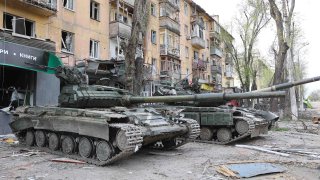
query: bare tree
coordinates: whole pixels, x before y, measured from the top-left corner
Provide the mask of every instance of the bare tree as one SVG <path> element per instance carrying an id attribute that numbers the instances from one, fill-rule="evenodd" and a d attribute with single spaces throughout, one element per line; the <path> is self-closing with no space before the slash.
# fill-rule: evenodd
<path id="1" fill-rule="evenodd" d="M 138 62 L 136 62 L 136 55 L 137 49 L 142 42 L 145 36 L 147 29 L 149 18 L 150 3 L 149 0 L 136 0 L 134 4 L 134 10 L 133 15 L 131 35 L 129 39 L 128 45 L 124 48 L 125 50 L 125 71 L 126 85 L 126 89 L 130 92 L 134 94 L 140 94 L 143 82 L 143 74 L 138 71 L 139 69 L 143 69 L 143 63 L 140 56 Z"/>
<path id="2" fill-rule="evenodd" d="M 291 0 L 289 4 L 289 0 L 281 0 L 282 8 L 281 12 L 277 3 L 273 0 L 269 0 L 270 8 L 270 13 L 276 24 L 277 32 L 278 49 L 274 51 L 276 55 L 275 66 L 275 72 L 273 84 L 279 84 L 286 80 L 286 74 L 289 81 L 293 81 L 293 59 L 292 38 L 293 40 L 292 33 L 292 24 L 293 14 L 295 6 L 295 0 Z M 291 115 L 291 119 L 296 119 L 298 115 L 294 88 L 290 88 L 287 94 L 286 98 L 286 102 L 290 102 L 290 104 L 285 104 L 285 116 Z M 273 101 L 272 104 L 272 110 L 277 110 L 277 103 Z M 291 48 L 289 55 L 286 52 Z M 287 68 L 287 74 L 284 73 Z"/>
<path id="3" fill-rule="evenodd" d="M 250 85 L 252 84 L 251 89 L 256 87 L 255 81 L 256 83 L 257 70 L 254 66 L 254 49 L 256 45 L 257 39 L 258 41 L 258 36 L 263 28 L 267 25 L 270 19 L 267 14 L 267 6 L 263 0 L 247 0 L 241 13 L 241 17 L 237 19 L 237 23 L 239 35 L 241 40 L 241 51 L 233 47 L 234 51 L 233 54 L 233 58 L 235 61 L 235 68 L 238 75 L 243 88 L 246 91 L 250 91 Z"/>

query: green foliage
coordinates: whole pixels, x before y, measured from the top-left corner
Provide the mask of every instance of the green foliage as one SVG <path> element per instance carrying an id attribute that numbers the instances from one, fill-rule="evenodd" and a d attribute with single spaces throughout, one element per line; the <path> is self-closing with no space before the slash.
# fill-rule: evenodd
<path id="1" fill-rule="evenodd" d="M 279 128 L 274 128 L 271 130 L 281 132 L 289 131 L 291 129 L 287 128 L 281 128 L 277 127 Z"/>
<path id="2" fill-rule="evenodd" d="M 320 90 L 316 90 L 314 91 L 310 94 L 308 98 L 312 101 L 320 101 Z"/>

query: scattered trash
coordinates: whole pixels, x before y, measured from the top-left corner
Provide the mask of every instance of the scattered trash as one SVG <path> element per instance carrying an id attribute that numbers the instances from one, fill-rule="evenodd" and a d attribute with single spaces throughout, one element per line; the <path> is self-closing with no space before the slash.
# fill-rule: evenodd
<path id="1" fill-rule="evenodd" d="M 320 153 L 314 152 L 310 152 L 309 150 L 301 149 L 294 149 L 278 148 L 270 148 L 272 151 L 283 152 L 283 153 L 296 154 L 298 155 L 311 157 L 320 159 Z"/>
<path id="2" fill-rule="evenodd" d="M 57 162 L 70 163 L 81 164 L 85 164 L 85 162 L 72 159 L 68 158 L 58 158 L 54 159 L 51 159 L 52 162 Z"/>
<path id="3" fill-rule="evenodd" d="M 313 117 L 312 120 L 313 123 L 316 124 L 320 124 L 320 117 Z"/>
<path id="4" fill-rule="evenodd" d="M 156 152 L 152 151 L 154 152 L 148 152 L 148 154 L 152 155 L 156 155 L 169 156 L 173 156 L 182 155 L 182 153 L 175 153 L 161 152 Z"/>
<path id="5" fill-rule="evenodd" d="M 227 177 L 236 178 L 247 178 L 256 176 L 260 175 L 276 173 L 281 173 L 287 170 L 283 167 L 278 165 L 276 165 L 269 163 L 245 163 L 243 164 L 233 164 L 218 166 L 216 170 L 220 173 Z"/>
<path id="6" fill-rule="evenodd" d="M 9 134 L 7 135 L 0 135 L 0 142 L 4 142 L 8 144 L 18 144 L 19 142 L 15 136 L 14 134 Z"/>
<path id="7" fill-rule="evenodd" d="M 20 156 L 27 157 L 31 156 L 38 155 L 41 153 L 42 153 L 42 151 L 36 150 L 29 150 L 25 149 L 21 149 L 17 152 L 12 152 L 14 153 L 10 156 L 12 157 L 16 157 Z"/>
<path id="8" fill-rule="evenodd" d="M 278 152 L 266 149 L 266 148 L 261 147 L 257 146 L 243 145 L 236 145 L 236 147 L 246 148 L 247 149 L 256 150 L 268 153 L 275 154 L 282 156 L 289 157 L 287 156 L 291 156 L 289 154 L 285 153 Z"/>

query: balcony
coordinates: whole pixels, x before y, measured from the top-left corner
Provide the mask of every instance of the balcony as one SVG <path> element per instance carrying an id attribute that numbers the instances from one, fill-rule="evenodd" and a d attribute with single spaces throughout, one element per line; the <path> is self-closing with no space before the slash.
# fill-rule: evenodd
<path id="1" fill-rule="evenodd" d="M 219 57 L 221 58 L 223 55 L 221 50 L 215 47 L 211 47 L 210 49 L 210 53 L 213 57 L 214 55 Z"/>
<path id="2" fill-rule="evenodd" d="M 131 35 L 131 26 L 128 25 L 124 23 L 115 21 L 114 22 L 110 22 L 110 27 L 109 25 L 110 29 L 109 34 L 110 34 L 110 38 L 113 38 L 118 36 L 122 37 L 126 39 L 129 39 Z"/>
<path id="3" fill-rule="evenodd" d="M 233 65 L 233 63 L 231 55 L 228 53 L 225 58 L 225 64 L 229 64 Z"/>
<path id="4" fill-rule="evenodd" d="M 8 3 L 13 3 L 13 5 L 15 5 L 14 2 L 17 2 L 21 4 L 23 6 L 21 7 L 26 7 L 25 5 L 30 8 L 31 11 L 32 9 L 32 12 L 46 16 L 51 16 L 57 13 L 57 0 L 12 0 Z"/>
<path id="5" fill-rule="evenodd" d="M 172 19 L 168 16 L 161 16 L 160 19 L 160 27 L 166 28 L 167 29 L 179 35 L 180 35 L 180 26 L 178 18 L 177 20 Z"/>
<path id="6" fill-rule="evenodd" d="M 202 60 L 198 60 L 194 59 L 192 66 L 192 69 L 196 70 L 194 69 L 206 70 L 207 66 L 207 62 L 206 62 Z"/>
<path id="7" fill-rule="evenodd" d="M 215 31 L 210 31 L 210 37 L 211 39 L 215 39 L 215 38 L 219 40 L 220 40 L 220 36 L 221 37 L 219 33 Z"/>
<path id="8" fill-rule="evenodd" d="M 133 8 L 134 6 L 134 4 L 135 0 L 111 0 L 108 2 L 113 3 L 115 3 L 115 5 L 117 1 L 122 2 L 129 6 Z"/>
<path id="9" fill-rule="evenodd" d="M 180 3 L 178 0 L 176 3 L 176 0 L 160 0 L 160 3 L 166 3 L 171 5 L 171 6 L 177 10 L 180 10 Z"/>
<path id="10" fill-rule="evenodd" d="M 222 70 L 221 66 L 212 65 L 211 68 L 211 73 L 214 74 L 218 74 L 216 73 L 221 74 L 222 74 Z"/>
<path id="11" fill-rule="evenodd" d="M 197 36 L 192 36 L 191 38 L 191 42 L 192 46 L 198 49 L 205 49 L 205 40 Z"/>
<path id="12" fill-rule="evenodd" d="M 165 55 L 173 56 L 179 58 L 180 56 L 180 49 L 179 47 L 175 47 L 167 45 L 165 45 L 161 44 L 160 47 L 160 55 L 162 55 L 167 56 Z"/>

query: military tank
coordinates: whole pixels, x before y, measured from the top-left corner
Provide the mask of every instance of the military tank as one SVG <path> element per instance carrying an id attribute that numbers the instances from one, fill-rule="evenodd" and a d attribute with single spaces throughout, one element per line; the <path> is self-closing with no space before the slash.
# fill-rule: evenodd
<path id="1" fill-rule="evenodd" d="M 263 97 L 275 97 L 284 96 L 284 92 L 272 92 L 248 94 L 207 94 L 170 97 L 144 97 L 134 96 L 130 94 L 125 90 L 112 87 L 96 85 L 86 85 L 86 80 L 76 68 L 59 67 L 55 69 L 57 78 L 59 77 L 63 84 L 59 98 L 59 106 L 55 107 L 20 107 L 13 113 L 14 117 L 13 122 L 10 123 L 11 128 L 23 145 L 30 146 L 55 154 L 83 161 L 100 166 L 107 165 L 132 154 L 139 150 L 143 146 L 152 146 L 160 143 L 159 149 L 172 149 L 183 145 L 189 140 L 195 140 L 199 135 L 200 131 L 200 127 L 196 120 L 186 118 L 174 113 L 167 113 L 165 117 L 159 113 L 154 109 L 150 108 L 142 108 L 134 107 L 135 104 L 144 103 L 188 101 L 221 101 L 225 99 L 250 98 L 248 96 Z"/>
<path id="2" fill-rule="evenodd" d="M 171 107 L 160 106 L 156 107 L 160 112 L 172 108 L 183 109 L 182 114 L 187 118 L 197 120 L 201 127 L 200 137 L 198 141 L 202 142 L 220 144 L 227 144 L 249 137 L 255 137 L 263 134 L 267 134 L 268 132 L 279 118 L 277 115 L 269 111 L 238 107 L 234 107 L 222 105 L 228 103 L 226 98 L 225 101 L 205 102 L 194 102 L 196 101 L 187 102 L 170 103 Z M 171 96 L 182 94 L 195 94 L 200 92 L 199 86 L 192 85 L 194 86 L 183 85 L 183 87 L 177 88 L 167 87 L 159 88 L 156 94 L 159 95 L 173 95 Z M 318 77 L 304 79 L 300 81 L 284 83 L 250 93 L 268 92 L 280 90 L 320 80 L 320 76 Z M 194 87 L 198 87 L 196 92 Z M 249 93 L 241 93 L 244 94 L 251 94 Z"/>

